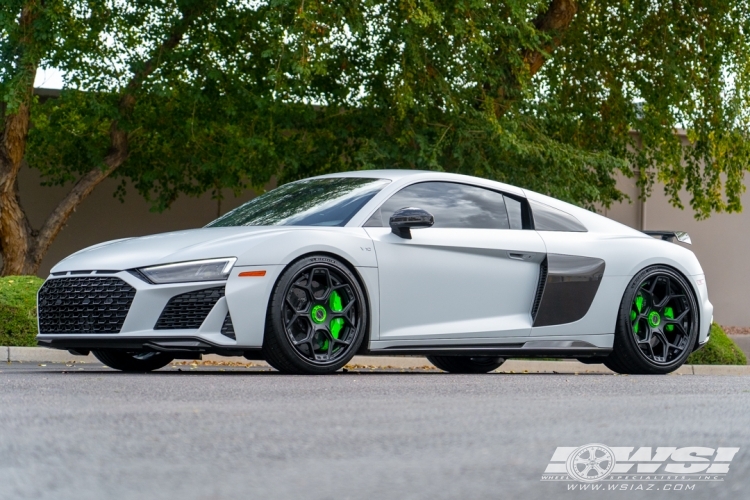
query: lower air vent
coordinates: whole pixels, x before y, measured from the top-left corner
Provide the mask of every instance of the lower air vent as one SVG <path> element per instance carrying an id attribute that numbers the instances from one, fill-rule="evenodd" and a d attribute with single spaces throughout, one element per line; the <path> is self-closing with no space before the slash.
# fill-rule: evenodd
<path id="1" fill-rule="evenodd" d="M 534 301 L 531 313 L 532 319 L 536 318 L 541 302 L 547 278 L 548 272 L 548 267 L 547 258 L 540 264 L 540 271 L 538 284 Z"/>
<path id="2" fill-rule="evenodd" d="M 162 312 L 155 326 L 155 330 L 178 329 L 198 329 L 201 325 L 219 299 L 223 297 L 225 292 L 225 286 L 217 287 L 199 290 L 178 295 L 171 298 Z"/>
<path id="3" fill-rule="evenodd" d="M 225 336 L 231 339 L 236 340 L 236 338 L 232 321 L 230 313 L 227 313 L 222 326 L 220 333 Z"/>

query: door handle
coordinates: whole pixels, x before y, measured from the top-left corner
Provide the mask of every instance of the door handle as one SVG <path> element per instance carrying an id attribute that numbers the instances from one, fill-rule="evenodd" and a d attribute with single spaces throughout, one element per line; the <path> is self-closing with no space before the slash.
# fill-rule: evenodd
<path id="1" fill-rule="evenodd" d="M 524 261 L 532 259 L 532 255 L 530 254 L 515 252 L 508 252 L 508 255 L 511 259 Z"/>

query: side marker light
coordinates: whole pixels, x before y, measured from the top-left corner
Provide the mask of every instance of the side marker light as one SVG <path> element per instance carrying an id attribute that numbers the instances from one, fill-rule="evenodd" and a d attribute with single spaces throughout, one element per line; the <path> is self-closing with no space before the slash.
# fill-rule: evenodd
<path id="1" fill-rule="evenodd" d="M 241 277 L 262 277 L 266 275 L 266 271 L 265 270 L 261 270 L 259 271 L 250 271 L 240 272 L 238 276 Z"/>

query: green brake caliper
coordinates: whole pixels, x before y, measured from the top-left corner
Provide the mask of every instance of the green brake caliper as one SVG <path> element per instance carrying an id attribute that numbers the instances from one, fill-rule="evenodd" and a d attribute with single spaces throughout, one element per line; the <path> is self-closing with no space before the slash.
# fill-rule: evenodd
<path id="1" fill-rule="evenodd" d="M 663 314 L 665 318 L 672 320 L 674 319 L 674 312 L 672 307 L 666 307 Z M 674 326 L 673 324 L 669 324 L 665 326 L 666 331 L 670 332 L 674 330 Z"/>
<path id="2" fill-rule="evenodd" d="M 643 307 L 645 301 L 644 297 L 639 293 L 634 300 L 634 305 L 637 311 L 631 309 L 630 318 L 631 318 L 631 322 L 636 320 L 637 316 L 642 313 Z M 638 332 L 639 326 L 639 322 L 636 321 L 633 325 L 633 330 L 636 335 Z"/>
<path id="3" fill-rule="evenodd" d="M 339 295 L 337 291 L 333 291 L 330 297 L 329 302 L 329 306 L 331 311 L 335 313 L 341 312 L 343 308 L 341 296 Z M 330 324 L 330 328 L 332 336 L 337 339 L 339 338 L 339 335 L 344 325 L 344 321 L 342 317 L 338 317 L 331 320 Z"/>
<path id="4" fill-rule="evenodd" d="M 337 291 L 333 291 L 330 296 L 328 304 L 331 311 L 335 313 L 343 310 L 342 300 L 340 295 Z M 330 331 L 333 338 L 338 339 L 341 331 L 344 325 L 344 319 L 339 317 L 331 320 L 329 324 Z M 320 346 L 321 350 L 327 351 L 329 346 L 329 340 L 325 339 Z M 323 306 L 319 305 L 314 307 L 323 309 Z"/>

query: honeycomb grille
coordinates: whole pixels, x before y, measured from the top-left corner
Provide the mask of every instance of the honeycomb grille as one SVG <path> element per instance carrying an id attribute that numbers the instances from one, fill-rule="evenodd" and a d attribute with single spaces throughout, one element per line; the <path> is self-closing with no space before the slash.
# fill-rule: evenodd
<path id="1" fill-rule="evenodd" d="M 220 333 L 228 338 L 236 340 L 236 337 L 232 322 L 231 315 L 227 313 L 222 326 Z"/>
<path id="2" fill-rule="evenodd" d="M 38 295 L 38 307 L 39 329 L 41 334 L 115 334 L 120 332 L 135 295 L 136 290 L 121 279 L 113 277 L 77 277 L 50 279 L 43 284 Z"/>
<path id="3" fill-rule="evenodd" d="M 156 323 L 155 329 L 159 330 L 174 329 L 198 329 L 218 300 L 225 295 L 225 287 L 222 286 L 185 293 L 172 297 L 165 307 Z"/>

